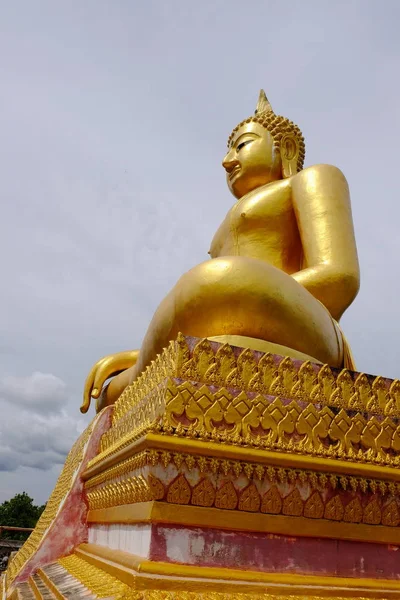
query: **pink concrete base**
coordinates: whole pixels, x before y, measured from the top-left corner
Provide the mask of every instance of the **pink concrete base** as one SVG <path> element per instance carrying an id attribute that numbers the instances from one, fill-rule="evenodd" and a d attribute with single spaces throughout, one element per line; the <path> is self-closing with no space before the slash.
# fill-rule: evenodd
<path id="1" fill-rule="evenodd" d="M 14 584 L 24 582 L 39 568 L 71 553 L 77 545 L 87 542 L 88 538 L 87 513 L 87 506 L 84 500 L 84 493 L 83 482 L 80 475 L 85 469 L 88 462 L 97 454 L 101 437 L 111 424 L 112 406 L 96 416 L 92 432 L 86 446 L 82 460 L 74 479 L 72 486 L 63 504 L 51 526 L 44 536 L 39 548 L 22 569 L 14 581 Z"/>
<path id="2" fill-rule="evenodd" d="M 175 526 L 153 525 L 151 539 L 149 558 L 154 561 L 163 561 L 191 565 L 213 567 L 222 567 L 274 573 L 290 573 L 329 576 L 363 578 L 379 578 L 393 580 L 400 580 L 400 547 L 380 544 L 313 538 L 300 538 L 278 535 L 236 532 Z"/>

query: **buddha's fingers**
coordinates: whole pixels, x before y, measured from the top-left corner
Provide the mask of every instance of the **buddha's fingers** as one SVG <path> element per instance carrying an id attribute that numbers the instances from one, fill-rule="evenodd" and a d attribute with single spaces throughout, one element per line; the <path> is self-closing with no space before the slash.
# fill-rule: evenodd
<path id="1" fill-rule="evenodd" d="M 132 351 L 127 351 L 104 357 L 97 362 L 92 368 L 86 380 L 84 389 L 83 402 L 80 411 L 86 413 L 90 405 L 91 397 L 98 398 L 105 383 L 108 379 L 129 368 L 136 364 L 139 354 L 137 349 Z"/>
<path id="2" fill-rule="evenodd" d="M 86 413 L 90 406 L 91 401 L 91 397 L 98 398 L 100 391 L 94 387 L 95 378 L 98 370 L 101 364 L 107 357 L 104 357 L 94 364 L 87 377 L 85 381 L 83 396 L 83 401 L 80 410 L 82 413 Z"/>

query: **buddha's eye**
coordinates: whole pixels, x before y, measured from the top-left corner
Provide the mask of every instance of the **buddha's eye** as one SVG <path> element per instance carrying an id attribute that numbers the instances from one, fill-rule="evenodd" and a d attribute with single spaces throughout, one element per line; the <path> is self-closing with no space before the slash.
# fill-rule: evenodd
<path id="1" fill-rule="evenodd" d="M 240 143 L 237 147 L 237 151 L 239 151 L 245 146 L 253 141 L 253 140 L 248 139 L 250 140 L 246 140 Z"/>

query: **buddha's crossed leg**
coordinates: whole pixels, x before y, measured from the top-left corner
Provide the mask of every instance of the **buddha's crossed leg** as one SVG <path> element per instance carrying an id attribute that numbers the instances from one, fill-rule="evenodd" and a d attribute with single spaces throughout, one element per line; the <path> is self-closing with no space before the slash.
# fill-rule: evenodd
<path id="1" fill-rule="evenodd" d="M 342 346 L 338 331 L 327 309 L 304 288 L 289 275 L 261 260 L 237 256 L 212 259 L 200 264 L 184 274 L 158 307 L 149 326 L 141 347 L 136 365 L 114 378 L 108 387 L 107 396 L 100 405 L 114 403 L 123 390 L 180 332 L 196 337 L 212 337 L 228 335 L 249 337 L 281 345 L 312 357 L 321 362 L 337 367 L 342 365 Z"/>

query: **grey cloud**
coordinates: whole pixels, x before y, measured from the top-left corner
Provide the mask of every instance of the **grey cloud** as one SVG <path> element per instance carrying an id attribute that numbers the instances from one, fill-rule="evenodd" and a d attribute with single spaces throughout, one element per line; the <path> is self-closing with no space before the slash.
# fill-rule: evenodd
<path id="1" fill-rule="evenodd" d="M 0 444 L 0 472 L 5 471 L 5 472 L 10 471 L 15 471 L 19 466 L 19 457 L 15 450 L 9 447 L 2 447 Z"/>
<path id="2" fill-rule="evenodd" d="M 16 404 L 22 406 L 27 410 L 34 411 L 39 411 L 48 414 L 55 412 L 59 412 L 60 408 L 65 405 L 68 399 L 67 386 L 62 380 L 54 375 L 39 372 L 35 372 L 31 375 L 26 377 L 6 376 L 0 379 L 0 398 L 9 403 L 9 405 Z"/>
<path id="3" fill-rule="evenodd" d="M 68 398 L 67 384 L 53 374 L 36 373 L 26 377 L 9 376 L 0 379 L 0 412 L 2 416 L 0 423 L 0 471 L 15 471 L 23 467 L 29 467 L 42 470 L 49 470 L 55 465 L 61 465 L 75 440 L 84 427 L 84 422 L 69 415 L 64 407 Z"/>
<path id="4" fill-rule="evenodd" d="M 65 458 L 82 429 L 82 424 L 64 412 L 49 418 L 23 410 L 19 412 L 8 413 L 7 418 L 2 419 L 0 425 L 0 471 L 14 471 L 22 467 L 30 467 L 43 470 L 49 470 L 55 465 L 62 465 Z M 4 415 L 6 408 L 1 402 L 0 409 Z"/>

